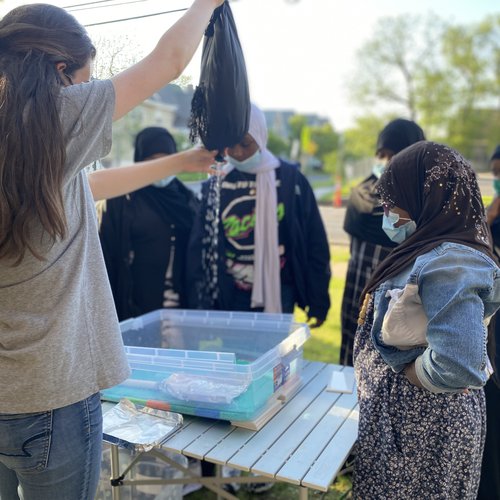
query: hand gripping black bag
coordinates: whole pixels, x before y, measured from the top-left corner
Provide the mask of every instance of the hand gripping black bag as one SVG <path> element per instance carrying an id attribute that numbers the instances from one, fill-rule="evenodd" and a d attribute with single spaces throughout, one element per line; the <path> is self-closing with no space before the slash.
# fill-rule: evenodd
<path id="1" fill-rule="evenodd" d="M 205 32 L 202 55 L 200 81 L 194 93 L 191 105 L 190 132 L 190 137 L 192 141 L 199 137 L 205 147 L 209 150 L 218 150 L 221 156 L 226 147 L 233 146 L 241 141 L 248 130 L 250 114 L 250 101 L 247 75 L 243 52 L 240 43 L 231 9 L 226 0 L 221 6 L 215 9 L 209 24 Z"/>

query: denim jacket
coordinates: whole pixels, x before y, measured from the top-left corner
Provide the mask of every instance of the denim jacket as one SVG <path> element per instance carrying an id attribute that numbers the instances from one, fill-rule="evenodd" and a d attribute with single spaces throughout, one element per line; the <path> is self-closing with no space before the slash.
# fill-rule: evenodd
<path id="1" fill-rule="evenodd" d="M 500 305 L 500 270 L 490 258 L 478 250 L 457 243 L 443 243 L 429 252 L 418 257 L 412 265 L 380 285 L 374 292 L 374 318 L 371 334 L 374 345 L 386 363 L 396 372 L 401 372 L 407 363 L 415 362 L 417 376 L 424 387 L 434 393 L 463 391 L 468 388 L 481 388 L 491 375 L 491 367 L 487 353 L 487 324 Z M 403 289 L 408 285 L 418 287 L 418 295 L 427 319 L 424 345 L 402 348 L 385 344 L 382 339 L 382 327 L 390 302 L 389 290 Z"/>

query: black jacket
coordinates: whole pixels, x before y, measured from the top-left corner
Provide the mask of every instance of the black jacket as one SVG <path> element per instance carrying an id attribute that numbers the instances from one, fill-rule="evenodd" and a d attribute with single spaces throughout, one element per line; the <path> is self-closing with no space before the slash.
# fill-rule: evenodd
<path id="1" fill-rule="evenodd" d="M 105 262 L 119 320 L 135 317 L 157 309 L 165 307 L 165 292 L 168 287 L 180 295 L 178 307 L 187 307 L 187 302 L 184 289 L 186 263 L 185 254 L 191 228 L 199 202 L 192 191 L 185 187 L 183 183 L 175 179 L 167 187 L 159 188 L 149 186 L 127 195 L 100 202 L 98 206 L 100 218 L 100 227 L 99 234 Z M 172 255 L 172 283 L 166 283 L 165 274 Z"/>
<path id="2" fill-rule="evenodd" d="M 280 166 L 276 171 L 276 176 L 281 182 L 277 192 L 279 202 L 285 205 L 286 216 L 283 222 L 286 226 L 288 248 L 294 291 L 297 305 L 307 312 L 308 316 L 324 320 L 330 307 L 330 301 L 328 289 L 331 275 L 329 245 L 321 216 L 310 184 L 296 166 L 280 160 Z M 187 277 L 188 299 L 190 307 L 199 308 L 214 307 L 221 310 L 231 310 L 231 299 L 235 289 L 233 278 L 226 271 L 223 237 L 218 239 L 218 259 L 217 264 L 218 296 L 214 305 L 202 293 L 207 289 L 204 283 L 205 277 L 202 263 L 203 245 L 202 241 L 206 235 L 205 218 L 210 181 L 206 181 L 202 187 L 202 204 L 199 215 L 194 223 L 188 248 L 188 268 Z M 240 173 L 234 169 L 225 177 L 225 181 L 230 182 L 234 181 Z M 221 219 L 219 219 L 219 236 L 224 234 Z M 220 197 L 227 201 L 226 193 Z"/>
<path id="3" fill-rule="evenodd" d="M 349 201 L 346 210 L 343 228 L 350 235 L 362 241 L 366 241 L 373 244 L 389 248 L 393 248 L 397 245 L 390 240 L 383 230 L 382 225 L 383 208 L 375 191 L 376 183 L 378 179 L 375 175 L 371 175 L 358 185 L 352 189 Z"/>

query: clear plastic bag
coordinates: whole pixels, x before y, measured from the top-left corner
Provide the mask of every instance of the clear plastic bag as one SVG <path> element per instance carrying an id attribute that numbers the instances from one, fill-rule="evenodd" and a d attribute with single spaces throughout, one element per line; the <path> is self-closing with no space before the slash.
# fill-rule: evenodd
<path id="1" fill-rule="evenodd" d="M 186 401 L 193 401 L 217 404 L 229 404 L 237 397 L 247 390 L 249 383 L 234 383 L 216 378 L 212 378 L 206 377 L 202 378 L 196 375 L 185 374 L 181 373 L 174 373 L 160 384 L 160 389 L 168 392 L 173 396 L 178 399 Z"/>

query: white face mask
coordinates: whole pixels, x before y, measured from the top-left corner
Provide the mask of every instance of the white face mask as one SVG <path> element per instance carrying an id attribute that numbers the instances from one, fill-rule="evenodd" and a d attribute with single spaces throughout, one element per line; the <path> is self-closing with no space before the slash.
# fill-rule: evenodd
<path id="1" fill-rule="evenodd" d="M 389 211 L 388 215 L 383 214 L 383 219 L 382 228 L 389 238 L 394 242 L 400 244 L 412 234 L 416 231 L 416 224 L 413 220 L 399 217 L 399 214 Z M 407 220 L 409 221 L 399 227 L 395 227 L 395 224 L 400 220 Z"/>
<path id="2" fill-rule="evenodd" d="M 253 173 L 254 169 L 259 166 L 261 162 L 262 154 L 260 150 L 257 150 L 254 154 L 245 160 L 241 161 L 237 160 L 232 157 L 228 155 L 227 159 L 237 170 L 248 173 Z"/>
<path id="3" fill-rule="evenodd" d="M 154 186 L 158 188 L 162 188 L 167 186 L 168 185 L 174 180 L 176 176 L 174 175 L 172 175 L 159 180 L 159 181 L 154 182 L 153 185 Z"/>
<path id="4" fill-rule="evenodd" d="M 385 159 L 383 160 L 378 160 L 373 164 L 372 171 L 373 175 L 374 175 L 378 178 L 380 178 L 385 169 L 387 165 L 387 160 Z"/>

